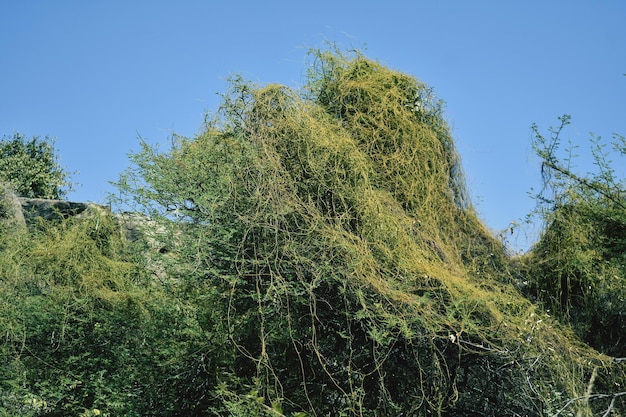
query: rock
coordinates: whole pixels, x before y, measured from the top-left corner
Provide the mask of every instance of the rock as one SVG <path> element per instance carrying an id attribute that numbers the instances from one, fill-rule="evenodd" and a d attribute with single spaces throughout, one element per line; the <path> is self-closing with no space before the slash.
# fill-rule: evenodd
<path id="1" fill-rule="evenodd" d="M 22 211 L 27 223 L 29 223 L 37 218 L 41 218 L 44 220 L 62 220 L 80 214 L 88 208 L 88 203 L 71 202 L 62 200 L 39 199 L 31 198 L 19 198 L 22 207 Z"/>
<path id="2" fill-rule="evenodd" d="M 176 245 L 180 236 L 176 233 L 172 234 L 164 225 L 142 213 L 132 212 L 124 212 L 115 216 L 121 228 L 122 237 L 131 244 L 138 244 L 142 255 L 145 260 L 147 270 L 153 274 L 156 278 L 162 281 L 169 279 L 167 270 L 171 260 L 170 250 L 172 245 Z"/>
<path id="3" fill-rule="evenodd" d="M 7 228 L 15 230 L 26 230 L 26 223 L 23 215 L 21 202 L 17 196 L 7 184 L 0 183 L 0 223 L 2 229 Z"/>
<path id="4" fill-rule="evenodd" d="M 110 213 L 110 207 L 93 203 L 76 202 L 61 200 L 19 197 L 8 184 L 0 183 L 0 225 L 3 229 L 7 227 L 15 230 L 20 229 L 26 230 L 27 225 L 31 227 L 37 224 L 38 219 L 46 221 L 55 221 L 67 219 L 74 216 L 83 217 L 88 215 L 97 213 L 99 214 Z"/>
<path id="5" fill-rule="evenodd" d="M 27 225 L 32 225 L 36 223 L 38 218 L 47 221 L 55 221 L 67 219 L 74 216 L 81 217 L 94 212 L 101 213 L 110 211 L 109 207 L 93 203 L 76 202 L 61 200 L 29 198 L 18 197 L 21 207 L 21 211 Z"/>
<path id="6" fill-rule="evenodd" d="M 116 216 L 121 227 L 124 238 L 131 242 L 136 242 L 140 241 L 146 243 L 149 248 L 162 252 L 166 244 L 167 230 L 161 225 L 154 220 L 143 214 L 131 212 L 123 212 Z"/>

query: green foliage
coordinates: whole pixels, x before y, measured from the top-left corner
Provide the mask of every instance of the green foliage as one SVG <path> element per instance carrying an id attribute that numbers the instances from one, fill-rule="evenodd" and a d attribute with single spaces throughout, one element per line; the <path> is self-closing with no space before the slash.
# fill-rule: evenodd
<path id="1" fill-rule="evenodd" d="M 194 311 L 180 299 L 164 292 L 160 286 L 151 284 L 150 277 L 141 266 L 140 258 L 124 249 L 116 219 L 95 213 L 91 216 L 49 225 L 40 232 L 3 234 L 0 255 L 0 332 L 3 336 L 0 351 L 0 415 L 45 416 L 125 416 L 177 415 L 185 395 L 194 395 L 186 380 L 184 396 L 178 381 L 202 365 L 189 359 L 187 352 L 198 349 L 194 341 L 201 332 L 195 321 Z"/>
<path id="2" fill-rule="evenodd" d="M 47 137 L 43 140 L 36 136 L 27 140 L 23 135 L 16 133 L 11 136 L 2 138 L 0 142 L 0 182 L 5 182 L 10 184 L 17 194 L 23 197 L 57 199 L 63 197 L 72 186 L 67 172 L 59 165 L 54 145 L 54 140 Z"/>
<path id="3" fill-rule="evenodd" d="M 235 77 L 216 117 L 208 122 L 203 133 L 192 139 L 177 137 L 166 153 L 142 143 L 141 152 L 130 156 L 134 166 L 122 176 L 117 185 L 155 220 L 177 232 L 167 277 L 185 286 L 209 343 L 199 353 L 212 364 L 204 380 L 209 410 L 214 415 L 457 415 L 540 415 L 558 412 L 559 399 L 584 397 L 589 376 L 595 371 L 599 387 L 624 380 L 624 372 L 614 369 L 606 358 L 576 341 L 574 336 L 535 307 L 509 284 L 513 274 L 504 250 L 477 219 L 468 200 L 458 158 L 441 107 L 431 89 L 407 75 L 392 71 L 360 55 L 346 56 L 338 52 L 313 51 L 314 61 L 305 90 L 301 94 L 279 84 L 259 87 Z M 609 404 L 573 401 L 567 408 L 585 414 Z"/>
<path id="4" fill-rule="evenodd" d="M 597 169 L 595 173 L 580 175 L 573 171 L 574 159 L 572 152 L 567 152 L 565 157 L 559 158 L 558 154 L 562 130 L 569 122 L 569 116 L 563 116 L 559 129 L 551 129 L 550 137 L 543 136 L 535 125 L 535 147 L 542 160 L 542 170 L 544 177 L 544 188 L 538 196 L 538 213 L 546 225 L 545 231 L 528 258 L 529 276 L 531 280 L 531 293 L 565 323 L 569 323 L 581 338 L 595 348 L 613 356 L 626 357 L 626 345 L 623 340 L 626 333 L 626 316 L 623 310 L 626 300 L 626 192 L 624 181 L 617 178 L 606 146 L 599 137 L 591 137 L 592 155 Z M 612 149 L 614 155 L 623 157 L 626 153 L 623 136 L 615 135 Z"/>
<path id="5" fill-rule="evenodd" d="M 384 67 L 356 53 L 314 51 L 308 82 L 301 93 L 279 85 L 260 87 L 234 77 L 219 112 L 196 138 L 177 137 L 165 152 L 144 143 L 117 184 L 124 204 L 145 211 L 118 215 L 89 209 L 78 217 L 42 223 L 36 228 L 3 227 L 0 231 L 0 387 L 0 416 L 275 416 L 540 416 L 608 414 L 623 407 L 626 361 L 614 360 L 579 341 L 564 319 L 560 324 L 522 295 L 511 284 L 526 279 L 544 306 L 559 300 L 553 273 L 565 270 L 583 284 L 593 283 L 593 291 L 569 292 L 564 313 L 617 301 L 609 291 L 621 291 L 610 278 L 600 284 L 596 269 L 623 277 L 623 220 L 618 189 L 605 168 L 603 180 L 575 178 L 551 158 L 553 184 L 593 184 L 589 195 L 557 192 L 558 201 L 545 235 L 565 244 L 562 253 L 550 244 L 531 253 L 520 270 L 477 218 L 467 196 L 459 160 L 439 101 L 428 87 L 409 76 Z"/>

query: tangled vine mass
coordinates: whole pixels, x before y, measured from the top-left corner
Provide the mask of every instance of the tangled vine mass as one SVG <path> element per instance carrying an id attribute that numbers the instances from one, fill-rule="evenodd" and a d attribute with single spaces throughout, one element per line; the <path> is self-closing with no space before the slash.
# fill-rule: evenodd
<path id="1" fill-rule="evenodd" d="M 31 243 L 29 259 L 14 260 L 5 248 L 1 254 L 6 276 L 18 276 L 18 268 L 34 271 L 28 289 L 16 281 L 9 291 L 27 301 L 11 318 L 2 354 L 15 369 L 1 372 L 21 384 L 16 395 L 42 403 L 21 409 L 50 416 L 62 406 L 111 415 L 364 416 L 527 416 L 615 414 L 624 403 L 625 365 L 585 342 L 566 322 L 548 314 L 537 293 L 523 291 L 533 267 L 522 267 L 479 220 L 469 198 L 459 158 L 439 100 L 431 88 L 408 75 L 387 68 L 357 53 L 314 51 L 306 84 L 299 92 L 282 85 L 258 86 L 234 77 L 218 111 L 195 138 L 178 137 L 165 152 L 144 143 L 117 184 L 125 205 L 136 204 L 158 227 L 150 227 L 163 248 L 153 252 L 145 243 L 120 240 L 115 220 L 71 223 L 38 232 L 41 239 L 56 240 L 57 254 Z M 43 304 L 49 328 L 31 327 Z M 7 409 L 17 401 L 1 388 L 0 404 Z M 83 242 L 68 256 L 70 242 Z"/>

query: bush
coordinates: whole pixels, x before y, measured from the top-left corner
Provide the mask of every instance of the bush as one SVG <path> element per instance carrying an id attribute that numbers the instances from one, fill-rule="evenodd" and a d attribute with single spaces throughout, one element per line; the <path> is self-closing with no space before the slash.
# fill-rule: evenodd
<path id="1" fill-rule="evenodd" d="M 189 352 L 197 351 L 201 330 L 196 323 L 194 311 L 185 301 L 168 293 L 160 286 L 150 281 L 150 275 L 141 266 L 140 258 L 125 250 L 116 221 L 113 217 L 96 213 L 82 218 L 47 224 L 41 230 L 27 234 L 0 234 L 0 332 L 3 336 L 0 351 L 0 416 L 47 416 L 173 416 L 182 411 L 187 415 L 199 415 L 183 404 L 194 391 L 192 376 L 202 365 L 189 357 Z"/>

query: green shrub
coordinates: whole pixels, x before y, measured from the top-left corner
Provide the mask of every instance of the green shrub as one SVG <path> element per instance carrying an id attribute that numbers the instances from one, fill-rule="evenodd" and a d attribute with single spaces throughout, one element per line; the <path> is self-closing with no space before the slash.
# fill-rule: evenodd
<path id="1" fill-rule="evenodd" d="M 217 115 L 195 139 L 177 137 L 166 153 L 144 143 L 118 184 L 126 205 L 135 204 L 145 212 L 121 215 L 89 210 L 74 218 L 40 223 L 41 227 L 0 232 L 0 402 L 0 416 L 196 416 L 211 415 L 303 417 L 309 415 L 368 416 L 510 416 L 605 415 L 623 408 L 626 362 L 600 353 L 578 339 L 593 307 L 612 313 L 623 275 L 623 213 L 615 188 L 585 179 L 596 194 L 559 193 L 543 239 L 519 268 L 479 221 L 468 198 L 454 144 L 442 114 L 442 104 L 425 84 L 357 54 L 315 51 L 309 81 L 302 93 L 277 85 L 258 87 L 235 77 Z M 621 336 L 615 332 L 588 342 L 609 354 Z M 528 296 L 541 302 L 538 307 L 511 285 L 520 279 L 530 281 Z M 555 309 L 560 323 L 540 308 Z M 566 173 L 550 158 L 552 171 Z"/>
<path id="2" fill-rule="evenodd" d="M 115 218 L 95 213 L 91 216 L 49 224 L 37 232 L 0 236 L 3 242 L 0 258 L 0 333 L 4 336 L 0 345 L 0 361 L 4 364 L 0 371 L 0 415 L 92 416 L 151 416 L 179 415 L 179 404 L 192 389 L 190 381 L 185 384 L 186 394 L 180 391 L 179 378 L 190 373 L 195 360 L 188 360 L 187 351 L 197 350 L 196 340 L 201 332 L 196 323 L 193 309 L 181 299 L 164 292 L 163 288 L 151 282 L 137 255 L 126 251 Z"/>

